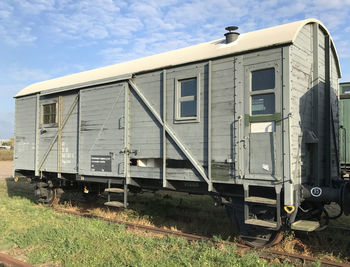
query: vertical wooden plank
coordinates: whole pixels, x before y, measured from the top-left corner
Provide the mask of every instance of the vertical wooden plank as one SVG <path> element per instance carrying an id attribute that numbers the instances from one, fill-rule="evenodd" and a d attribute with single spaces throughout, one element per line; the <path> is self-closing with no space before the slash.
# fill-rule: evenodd
<path id="1" fill-rule="evenodd" d="M 294 205 L 294 191 L 293 182 L 291 178 L 291 159 L 290 155 L 291 147 L 291 127 L 290 123 L 291 111 L 290 104 L 291 100 L 290 93 L 290 69 L 290 47 L 283 47 L 282 50 L 282 113 L 282 118 L 287 118 L 282 121 L 282 139 L 283 169 L 282 174 L 284 185 L 284 205 Z"/>
<path id="2" fill-rule="evenodd" d="M 60 96 L 58 98 L 58 115 L 57 113 L 58 121 L 58 127 L 57 146 L 57 177 L 60 178 L 61 178 L 62 165 L 62 118 L 63 106 L 62 101 L 63 103 L 63 98 L 64 97 Z"/>
<path id="3" fill-rule="evenodd" d="M 35 176 L 39 176 L 39 150 L 40 144 L 39 146 L 40 136 L 40 120 L 41 122 L 40 113 L 40 94 L 37 94 L 36 97 L 36 116 L 35 121 L 36 119 L 36 125 L 35 129 L 36 133 L 35 138 Z"/>
<path id="4" fill-rule="evenodd" d="M 166 178 L 166 156 L 167 158 L 166 151 L 166 141 L 167 143 L 166 134 L 165 124 L 166 118 L 166 107 L 167 109 L 166 100 L 166 89 L 167 91 L 166 83 L 167 79 L 166 78 L 166 70 L 163 70 L 163 97 L 162 102 L 163 100 L 162 120 L 163 124 L 162 122 L 162 148 L 163 166 L 162 170 L 163 176 L 163 187 L 167 187 L 168 185 Z"/>
<path id="5" fill-rule="evenodd" d="M 211 166 L 212 161 L 211 148 L 211 101 L 211 97 L 212 77 L 212 62 L 213 61 L 209 60 L 208 65 L 208 99 L 207 104 L 208 102 L 207 121 L 207 128 L 208 126 L 207 133 L 208 137 L 207 138 L 207 162 L 208 166 L 207 175 L 209 180 L 208 191 L 213 191 L 213 184 L 211 174 L 212 173 Z"/>
<path id="6" fill-rule="evenodd" d="M 125 121 L 124 130 L 124 170 L 125 180 L 127 185 L 131 183 L 130 174 L 130 167 L 129 160 L 130 162 L 129 151 L 130 147 L 129 132 L 129 92 L 130 92 L 128 84 L 124 84 L 124 97 L 125 95 L 124 112 Z"/>
<path id="7" fill-rule="evenodd" d="M 325 166 L 325 174 L 326 172 L 325 181 L 325 186 L 329 186 L 331 182 L 331 166 L 332 168 L 331 159 L 331 126 L 330 128 L 331 122 L 331 100 L 330 89 L 331 91 L 330 84 L 330 39 L 329 35 L 325 35 L 325 108 L 326 112 L 325 123 L 325 161 L 326 159 Z"/>
<path id="8" fill-rule="evenodd" d="M 80 165 L 79 167 L 80 157 L 81 141 L 80 137 L 81 139 L 81 95 L 80 97 L 81 91 L 79 91 L 78 94 L 77 115 L 78 123 L 77 144 L 76 159 L 76 172 L 79 173 L 79 171 Z"/>
<path id="9" fill-rule="evenodd" d="M 234 142 L 235 146 L 235 165 L 237 165 L 235 176 L 237 178 L 242 179 L 244 174 L 245 165 L 244 156 L 244 152 L 241 140 L 244 135 L 244 96 L 245 98 L 244 82 L 245 72 L 243 62 L 243 56 L 237 56 L 235 59 L 235 68 L 234 66 L 235 72 L 235 88 L 234 92 L 235 104 L 235 138 Z"/>
<path id="10" fill-rule="evenodd" d="M 314 118 L 313 120 L 315 133 L 319 136 L 320 128 L 319 130 L 320 125 L 319 120 L 319 112 L 318 112 L 320 99 L 319 84 L 319 33 L 318 35 L 319 26 L 316 22 L 313 25 L 313 74 L 312 85 L 314 94 L 313 95 L 313 100 L 314 104 L 313 108 Z M 313 175 L 315 180 L 314 182 L 316 186 L 320 185 L 321 176 L 323 172 L 319 170 L 319 163 L 322 161 L 318 142 L 313 147 L 313 152 L 314 156 L 313 163 Z"/>

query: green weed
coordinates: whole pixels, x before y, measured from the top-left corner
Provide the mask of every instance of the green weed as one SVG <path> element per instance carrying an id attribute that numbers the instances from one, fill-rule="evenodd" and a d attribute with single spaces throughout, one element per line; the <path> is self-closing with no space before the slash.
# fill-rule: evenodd
<path id="1" fill-rule="evenodd" d="M 257 253 L 249 253 L 243 256 L 236 254 L 236 248 L 227 244 L 218 237 L 216 239 L 220 246 L 205 242 L 188 242 L 184 239 L 171 237 L 155 237 L 139 234 L 134 234 L 126 231 L 125 226 L 112 224 L 98 219 L 88 219 L 55 212 L 54 210 L 34 204 L 32 200 L 26 198 L 21 195 L 9 194 L 5 183 L 0 182 L 0 248 L 18 247 L 25 253 L 31 264 L 52 263 L 68 266 L 263 266 L 267 266 L 267 262 L 259 258 Z M 169 205 L 171 211 L 173 204 L 169 203 L 161 205 Z"/>

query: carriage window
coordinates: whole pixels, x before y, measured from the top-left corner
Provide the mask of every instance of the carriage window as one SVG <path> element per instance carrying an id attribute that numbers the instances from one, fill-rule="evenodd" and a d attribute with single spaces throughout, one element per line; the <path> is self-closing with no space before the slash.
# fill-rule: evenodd
<path id="1" fill-rule="evenodd" d="M 198 116 L 198 94 L 199 88 L 197 78 L 190 78 L 192 79 L 179 80 L 177 84 L 177 91 L 176 120 L 197 120 Z"/>
<path id="2" fill-rule="evenodd" d="M 269 68 L 267 69 L 257 70 L 252 72 L 252 91 L 266 90 L 275 88 L 275 69 L 273 68 Z"/>
<path id="3" fill-rule="evenodd" d="M 345 94 L 349 94 L 350 92 L 350 86 L 342 86 L 342 93 Z"/>
<path id="4" fill-rule="evenodd" d="M 45 124 L 53 124 L 57 123 L 56 118 L 56 103 L 52 103 L 50 104 L 44 104 L 42 107 L 42 123 Z"/>
<path id="5" fill-rule="evenodd" d="M 251 98 L 252 103 L 251 104 L 251 114 L 254 115 L 274 114 L 275 112 L 275 94 L 271 93 L 269 94 L 265 94 L 253 95 Z"/>

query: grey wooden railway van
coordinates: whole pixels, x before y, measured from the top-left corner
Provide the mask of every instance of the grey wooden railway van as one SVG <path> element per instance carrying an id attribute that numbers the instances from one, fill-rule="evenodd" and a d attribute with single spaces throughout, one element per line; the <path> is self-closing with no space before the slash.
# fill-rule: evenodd
<path id="1" fill-rule="evenodd" d="M 341 75 L 337 53 L 329 33 L 322 23 L 314 19 L 310 19 L 243 34 L 232 32 L 226 33 L 226 39 L 221 39 L 128 62 L 88 71 L 30 85 L 16 95 L 15 128 L 15 174 L 53 181 L 54 187 L 58 186 L 56 181 L 73 181 L 81 184 L 100 183 L 110 188 L 112 184 L 121 183 L 133 188 L 169 189 L 197 193 L 209 193 L 226 202 L 243 204 L 245 225 L 277 229 L 281 226 L 280 217 L 287 212 L 291 223 L 304 199 L 300 192 L 302 186 L 332 187 L 333 181 L 339 179 L 338 140 L 338 79 Z M 259 202 L 264 205 L 277 204 L 272 220 L 260 219 L 247 202 Z"/>

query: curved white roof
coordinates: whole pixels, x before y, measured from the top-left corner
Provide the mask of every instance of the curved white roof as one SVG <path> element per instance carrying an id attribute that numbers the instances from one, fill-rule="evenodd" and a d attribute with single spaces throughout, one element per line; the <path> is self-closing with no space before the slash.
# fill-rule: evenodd
<path id="1" fill-rule="evenodd" d="M 258 49 L 293 43 L 302 27 L 307 24 L 315 22 L 319 24 L 328 32 L 324 25 L 319 21 L 315 19 L 309 19 L 291 23 L 242 34 L 239 37 L 235 42 L 229 44 L 225 44 L 225 40 L 221 39 L 159 54 L 126 62 L 70 75 L 41 82 L 30 85 L 19 92 L 15 97 L 18 97 L 39 92 L 50 90 L 60 90 L 60 88 L 77 88 L 83 84 L 92 83 L 99 80 L 113 80 L 113 78 L 156 69 L 165 68 L 177 65 L 219 57 Z M 338 61 L 338 59 L 335 48 L 332 40 L 332 47 Z M 340 68 L 338 63 L 338 71 L 340 76 Z"/>

